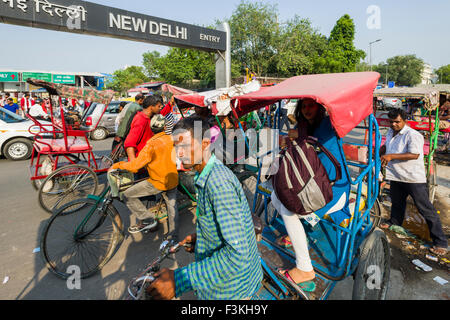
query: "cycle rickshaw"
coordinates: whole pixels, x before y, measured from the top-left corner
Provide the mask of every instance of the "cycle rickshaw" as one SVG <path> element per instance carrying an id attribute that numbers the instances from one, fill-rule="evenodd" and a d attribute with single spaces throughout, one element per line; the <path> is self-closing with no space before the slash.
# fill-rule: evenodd
<path id="1" fill-rule="evenodd" d="M 374 98 L 393 97 L 404 99 L 406 103 L 406 109 L 408 116 L 407 125 L 421 133 L 424 137 L 424 158 L 429 194 L 429 198 L 432 203 L 434 202 L 437 184 L 437 167 L 434 157 L 438 144 L 438 137 L 440 132 L 450 132 L 449 128 L 440 130 L 439 109 L 439 91 L 433 88 L 423 87 L 395 87 L 393 88 L 386 88 L 375 90 L 374 94 Z M 382 113 L 377 116 L 377 121 L 380 127 L 389 129 L 390 125 L 387 113 Z M 384 136 L 382 142 L 384 143 Z"/>
<path id="2" fill-rule="evenodd" d="M 48 108 L 50 124 L 45 124 L 27 114 L 38 128 L 40 132 L 30 131 L 35 136 L 33 146 L 34 150 L 29 168 L 32 184 L 38 191 L 39 204 L 45 211 L 49 212 L 74 199 L 96 193 L 98 185 L 98 174 L 107 172 L 114 158 L 119 155 L 111 154 L 109 158 L 96 156 L 88 139 L 88 135 L 92 130 L 88 130 L 82 126 L 83 119 L 65 110 L 62 101 L 62 97 L 69 99 L 83 99 L 104 105 L 102 116 L 113 97 L 113 91 L 98 91 L 93 89 L 73 87 L 28 78 L 27 82 L 35 86 L 45 88 L 50 96 L 50 104 Z M 101 116 L 93 127 L 94 131 L 100 120 Z"/>
<path id="3" fill-rule="evenodd" d="M 316 272 L 316 290 L 311 293 L 306 292 L 294 284 L 288 281 L 275 270 L 279 268 L 292 268 L 295 264 L 295 256 L 292 250 L 277 245 L 276 238 L 287 233 L 283 221 L 270 203 L 271 187 L 264 179 L 265 159 L 279 151 L 275 149 L 258 156 L 258 174 L 252 211 L 263 218 L 264 222 L 261 234 L 257 233 L 258 244 L 264 275 L 264 279 L 260 290 L 257 294 L 258 298 L 268 300 L 277 299 L 326 299 L 338 282 L 352 275 L 354 279 L 353 299 L 385 299 L 388 288 L 390 269 L 390 253 L 389 244 L 384 233 L 375 227 L 380 219 L 380 205 L 377 199 L 379 188 L 378 178 L 381 167 L 379 153 L 381 138 L 373 110 L 373 93 L 380 75 L 374 72 L 362 73 L 328 74 L 300 76 L 288 79 L 274 87 L 267 88 L 235 98 L 231 102 L 232 111 L 236 118 L 263 106 L 275 103 L 283 99 L 300 99 L 311 98 L 324 106 L 330 117 L 330 121 L 324 121 L 318 139 L 335 157 L 341 164 L 341 179 L 333 185 L 333 200 L 315 214 L 318 221 L 315 227 L 302 220 L 307 234 L 313 266 Z M 161 247 L 161 255 L 156 261 L 148 265 L 144 272 L 132 281 L 128 289 L 131 297 L 137 299 L 144 297 L 143 291 L 147 283 L 153 281 L 153 272 L 157 270 L 162 259 L 179 248 L 163 243 Z M 355 143 L 355 130 L 358 137 L 362 136 L 364 141 Z M 263 198 L 263 205 L 257 209 L 258 198 Z M 319 153 L 319 157 L 324 163 L 326 156 Z M 269 158 L 269 164 L 274 160 Z"/>

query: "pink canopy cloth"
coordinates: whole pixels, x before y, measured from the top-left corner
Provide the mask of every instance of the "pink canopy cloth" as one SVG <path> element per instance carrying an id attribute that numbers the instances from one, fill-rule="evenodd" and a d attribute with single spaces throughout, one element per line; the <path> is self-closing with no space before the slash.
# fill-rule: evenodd
<path id="1" fill-rule="evenodd" d="M 168 84 L 163 84 L 161 88 L 162 91 L 169 92 L 175 95 L 187 94 L 191 94 L 195 92 L 190 90 L 182 88 Z"/>
<path id="2" fill-rule="evenodd" d="M 236 107 L 237 114 L 241 116 L 252 111 L 284 99 L 301 99 L 310 98 L 314 100 L 325 107 L 330 117 L 331 122 L 338 135 L 342 138 L 368 116 L 373 113 L 373 94 L 378 82 L 380 74 L 376 72 L 356 72 L 352 73 L 341 73 L 309 75 L 297 76 L 286 80 L 272 87 L 261 88 L 260 90 L 238 97 L 232 101 L 232 105 Z"/>

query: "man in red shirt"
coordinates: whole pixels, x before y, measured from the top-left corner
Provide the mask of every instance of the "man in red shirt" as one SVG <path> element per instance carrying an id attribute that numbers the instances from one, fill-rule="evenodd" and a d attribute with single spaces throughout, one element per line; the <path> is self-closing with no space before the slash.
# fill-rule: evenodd
<path id="1" fill-rule="evenodd" d="M 140 151 L 144 148 L 148 140 L 153 136 L 153 132 L 151 131 L 150 124 L 151 119 L 155 114 L 159 114 L 163 105 L 161 97 L 153 95 L 144 99 L 143 106 L 143 110 L 137 113 L 132 122 L 131 127 L 129 133 L 126 138 L 124 145 L 129 161 L 133 161 L 138 156 Z"/>
<path id="2" fill-rule="evenodd" d="M 25 93 L 25 95 L 21 98 L 20 102 L 20 106 L 23 111 L 27 113 L 29 113 L 28 112 L 32 105 L 32 100 L 30 99 L 30 95 L 29 93 Z"/>

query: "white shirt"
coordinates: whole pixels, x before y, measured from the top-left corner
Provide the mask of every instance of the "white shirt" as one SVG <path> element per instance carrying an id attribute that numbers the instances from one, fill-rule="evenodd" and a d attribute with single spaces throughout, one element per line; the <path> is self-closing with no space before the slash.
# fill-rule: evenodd
<path id="1" fill-rule="evenodd" d="M 46 118 L 48 117 L 47 113 L 43 110 L 42 106 L 38 104 L 32 105 L 29 111 L 29 115 L 33 117 L 42 117 Z"/>
<path id="2" fill-rule="evenodd" d="M 386 154 L 402 154 L 406 153 L 419 154 L 418 159 L 405 161 L 395 160 L 390 161 L 386 168 L 386 180 L 410 183 L 426 183 L 426 177 L 423 152 L 424 140 L 423 136 L 417 131 L 406 125 L 396 136 L 393 136 L 394 132 L 391 128 L 388 131 L 385 144 L 386 148 Z"/>

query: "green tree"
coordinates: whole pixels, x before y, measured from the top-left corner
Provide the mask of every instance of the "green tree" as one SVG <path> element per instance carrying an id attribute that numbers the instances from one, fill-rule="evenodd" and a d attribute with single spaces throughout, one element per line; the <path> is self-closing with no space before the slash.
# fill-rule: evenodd
<path id="1" fill-rule="evenodd" d="M 434 71 L 437 76 L 438 76 L 438 80 L 437 83 L 439 83 L 450 84 L 450 64 L 444 66 L 442 66 Z"/>
<path id="2" fill-rule="evenodd" d="M 298 16 L 296 16 L 284 25 L 279 36 L 278 47 L 278 53 L 276 59 L 276 63 L 277 73 L 285 77 L 289 77 L 304 74 L 309 74 L 314 73 L 314 66 L 317 60 L 327 47 L 327 39 L 311 26 L 310 20 L 306 19 L 302 19 Z"/>
<path id="3" fill-rule="evenodd" d="M 386 72 L 388 81 L 393 81 L 399 86 L 414 86 L 420 83 L 422 78 L 422 73 L 424 68 L 424 64 L 423 60 L 419 58 L 412 54 L 408 55 L 401 55 L 389 58 L 386 62 L 381 63 L 373 69 L 381 74 L 380 82 L 386 82 Z"/>
<path id="4" fill-rule="evenodd" d="M 207 85 L 215 81 L 215 61 L 213 53 L 190 49 L 176 48 L 171 48 L 165 56 L 160 56 L 158 52 L 148 52 L 143 54 L 143 64 L 146 71 L 150 78 L 155 79 L 163 80 L 176 85 L 180 85 L 194 79 L 202 80 Z"/>
<path id="5" fill-rule="evenodd" d="M 231 49 L 232 59 L 240 68 L 240 72 L 244 75 L 246 67 L 259 76 L 276 73 L 276 57 L 278 53 L 278 42 L 280 30 L 277 19 L 278 11 L 277 6 L 258 2 L 242 1 L 233 12 L 232 16 L 226 21 L 230 24 L 231 38 Z"/>
<path id="6" fill-rule="evenodd" d="M 365 58 L 365 51 L 356 49 L 354 45 L 355 31 L 355 26 L 353 20 L 348 14 L 344 14 L 336 23 L 328 39 L 328 46 L 324 53 L 317 61 L 315 66 L 317 72 L 322 73 L 333 72 L 348 72 L 355 71 L 358 63 Z"/>
<path id="7" fill-rule="evenodd" d="M 106 88 L 125 94 L 127 90 L 128 90 L 134 87 L 138 84 L 148 81 L 149 79 L 144 72 L 143 67 L 137 66 L 131 66 L 124 69 L 116 70 L 113 74 L 113 80 L 106 83 Z"/>

